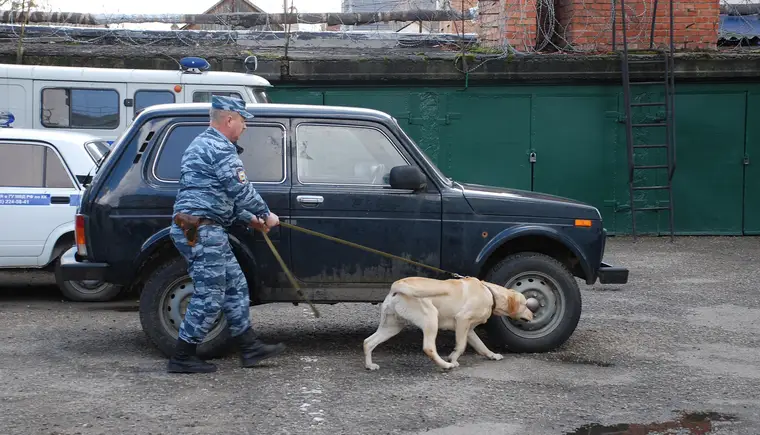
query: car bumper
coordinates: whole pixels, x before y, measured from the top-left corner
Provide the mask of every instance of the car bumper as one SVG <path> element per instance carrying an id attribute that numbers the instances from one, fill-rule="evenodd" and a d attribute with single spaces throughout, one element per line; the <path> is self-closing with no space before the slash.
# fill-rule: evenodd
<path id="1" fill-rule="evenodd" d="M 60 267 L 62 278 L 67 281 L 96 280 L 101 281 L 105 280 L 107 274 L 110 266 L 105 263 L 96 263 L 78 259 L 76 255 L 76 246 L 70 248 L 61 256 Z"/>
<path id="2" fill-rule="evenodd" d="M 602 262 L 600 267 L 598 273 L 599 282 L 603 284 L 625 284 L 628 282 L 629 270 L 626 268 L 613 266 L 606 263 Z"/>

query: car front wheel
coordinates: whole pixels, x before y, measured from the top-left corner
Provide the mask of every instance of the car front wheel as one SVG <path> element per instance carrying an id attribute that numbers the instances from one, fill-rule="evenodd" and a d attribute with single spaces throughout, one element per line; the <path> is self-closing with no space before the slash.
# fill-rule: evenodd
<path id="1" fill-rule="evenodd" d="M 180 327 L 194 290 L 193 282 L 187 272 L 187 264 L 182 257 L 172 257 L 153 272 L 146 282 L 140 296 L 139 310 L 142 328 L 150 340 L 165 356 L 169 357 L 173 354 L 178 336 Z M 231 340 L 224 314 L 220 312 L 219 316 L 215 321 L 204 340 L 197 348 L 198 356 L 204 359 L 210 359 L 222 356 L 228 351 Z"/>
<path id="2" fill-rule="evenodd" d="M 486 274 L 485 280 L 517 291 L 529 298 L 536 298 L 539 303 L 532 321 L 526 322 L 495 316 L 491 317 L 487 324 L 488 332 L 510 351 L 520 353 L 539 353 L 552 351 L 564 344 L 574 332 L 580 318 L 582 305 L 580 289 L 574 276 L 562 263 L 547 255 L 531 252 L 524 252 L 509 256 L 498 263 Z"/>

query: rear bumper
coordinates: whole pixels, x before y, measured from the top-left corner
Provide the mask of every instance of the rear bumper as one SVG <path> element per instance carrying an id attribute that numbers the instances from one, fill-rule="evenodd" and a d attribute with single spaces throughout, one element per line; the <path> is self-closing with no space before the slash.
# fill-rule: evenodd
<path id="1" fill-rule="evenodd" d="M 603 284 L 625 284 L 628 282 L 629 270 L 626 268 L 613 266 L 606 263 L 602 262 L 600 267 L 598 273 L 599 282 Z"/>
<path id="2" fill-rule="evenodd" d="M 76 255 L 77 248 L 73 246 L 64 253 L 61 257 L 60 263 L 61 274 L 63 279 L 68 281 L 93 280 L 104 281 L 110 267 L 107 263 L 96 263 L 78 259 Z"/>

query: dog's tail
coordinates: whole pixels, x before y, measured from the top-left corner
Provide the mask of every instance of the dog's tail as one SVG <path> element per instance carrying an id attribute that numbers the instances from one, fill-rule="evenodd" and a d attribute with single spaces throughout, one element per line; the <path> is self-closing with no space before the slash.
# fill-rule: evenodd
<path id="1" fill-rule="evenodd" d="M 395 282 L 391 287 L 392 292 L 401 294 L 415 298 L 429 298 L 433 297 L 444 296 L 448 294 L 447 290 L 441 289 L 419 287 L 413 286 L 406 282 L 401 281 L 399 282 Z"/>

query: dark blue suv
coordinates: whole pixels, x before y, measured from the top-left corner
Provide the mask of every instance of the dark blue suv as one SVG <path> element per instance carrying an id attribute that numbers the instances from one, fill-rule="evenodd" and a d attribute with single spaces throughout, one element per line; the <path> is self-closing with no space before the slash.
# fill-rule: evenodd
<path id="1" fill-rule="evenodd" d="M 588 283 L 627 283 L 628 270 L 602 263 L 606 234 L 598 209 L 583 203 L 539 193 L 461 183 L 444 176 L 390 115 L 379 111 L 346 107 L 261 104 L 248 106 L 254 118 L 239 143 L 248 175 L 272 210 L 289 223 L 463 275 L 475 276 L 516 289 L 541 302 L 532 322 L 524 323 L 494 316 L 487 325 L 491 337 L 513 352 L 546 352 L 563 344 L 573 333 L 581 315 L 581 295 L 576 277 Z M 172 209 L 178 185 L 180 157 L 193 138 L 208 126 L 210 104 L 174 104 L 154 106 L 143 111 L 114 145 L 83 196 L 76 220 L 76 245 L 63 255 L 61 269 L 66 280 L 98 279 L 140 292 L 140 317 L 144 331 L 163 353 L 171 354 L 184 311 L 193 290 L 185 265 L 169 238 Z M 314 303 L 381 302 L 395 279 L 413 275 L 448 278 L 433 271 L 288 228 L 276 227 L 269 236 L 308 296 Z M 230 229 L 230 241 L 249 282 L 252 304 L 301 301 L 260 233 L 241 225 Z M 210 358 L 225 352 L 229 339 L 223 314 L 198 352 Z"/>

